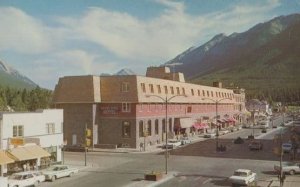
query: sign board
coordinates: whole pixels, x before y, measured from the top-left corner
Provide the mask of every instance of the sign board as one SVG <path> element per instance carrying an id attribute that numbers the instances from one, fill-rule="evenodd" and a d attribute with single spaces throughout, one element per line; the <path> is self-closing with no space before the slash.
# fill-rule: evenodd
<path id="1" fill-rule="evenodd" d="M 10 144 L 13 145 L 17 146 L 22 145 L 24 145 L 24 139 L 22 138 L 11 138 L 10 140 Z"/>

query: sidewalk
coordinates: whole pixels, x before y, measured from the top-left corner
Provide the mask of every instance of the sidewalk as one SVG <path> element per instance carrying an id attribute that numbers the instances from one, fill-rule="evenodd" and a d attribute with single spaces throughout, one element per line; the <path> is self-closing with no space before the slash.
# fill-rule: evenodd
<path id="1" fill-rule="evenodd" d="M 256 182 L 256 186 L 259 187 L 280 187 L 280 183 L 277 177 L 272 177 L 265 180 L 260 180 Z M 287 176 L 284 182 L 283 187 L 299 187 L 300 185 L 300 175 L 290 176 L 291 175 Z"/>

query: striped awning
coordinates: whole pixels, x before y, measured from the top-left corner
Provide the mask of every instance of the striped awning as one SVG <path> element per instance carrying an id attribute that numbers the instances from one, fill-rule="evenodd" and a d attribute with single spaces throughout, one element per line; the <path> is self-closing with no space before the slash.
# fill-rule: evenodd
<path id="1" fill-rule="evenodd" d="M 32 146 L 27 146 L 14 148 L 8 151 L 9 154 L 13 156 L 11 157 L 17 161 L 30 160 L 39 158 L 46 157 L 50 156 L 50 154 L 42 148 L 40 146 L 34 145 Z"/>
<path id="2" fill-rule="evenodd" d="M 2 165 L 12 163 L 15 161 L 9 157 L 6 152 L 7 151 L 0 150 L 0 165 Z"/>

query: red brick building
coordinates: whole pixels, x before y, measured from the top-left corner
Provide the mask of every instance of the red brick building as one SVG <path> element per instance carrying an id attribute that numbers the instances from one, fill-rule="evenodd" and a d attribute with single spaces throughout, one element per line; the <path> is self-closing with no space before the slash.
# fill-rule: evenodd
<path id="1" fill-rule="evenodd" d="M 64 109 L 64 135 L 69 145 L 80 145 L 84 143 L 85 124 L 89 128 L 93 130 L 93 144 L 104 147 L 114 145 L 120 147 L 128 147 L 137 148 L 145 141 L 147 146 L 160 143 L 165 139 L 165 127 L 167 124 L 168 132 L 168 136 L 171 138 L 180 133 L 184 133 L 189 134 L 196 130 L 204 128 L 211 129 L 215 127 L 216 105 L 216 101 L 218 101 L 218 120 L 217 124 L 223 127 L 233 124 L 238 124 L 242 119 L 243 112 L 245 111 L 245 94 L 243 90 L 235 90 L 222 88 L 221 84 L 217 84 L 212 87 L 194 84 L 186 83 L 182 73 L 170 73 L 169 67 L 149 67 L 146 76 L 129 75 L 115 76 L 72 76 L 60 78 L 54 93 L 53 103 L 55 107 Z M 165 99 L 170 99 L 167 106 L 168 117 L 166 123 L 166 110 Z M 147 137 L 143 137 L 146 133 Z"/>

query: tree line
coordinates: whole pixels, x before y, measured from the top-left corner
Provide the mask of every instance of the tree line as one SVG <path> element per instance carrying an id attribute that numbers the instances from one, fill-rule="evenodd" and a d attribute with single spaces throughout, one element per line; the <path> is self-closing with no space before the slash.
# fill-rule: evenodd
<path id="1" fill-rule="evenodd" d="M 24 89 L 22 90 L 14 88 L 8 87 L 1 87 L 0 85 L 0 111 L 34 111 L 38 109 L 43 109 L 50 108 L 50 106 L 52 98 L 53 93 L 49 90 L 43 89 L 37 86 L 35 89 L 30 90 Z"/>

